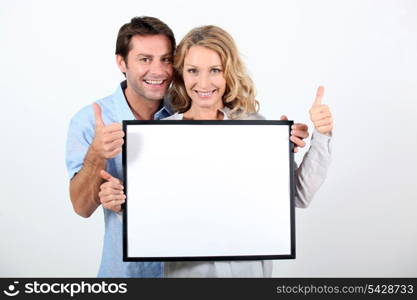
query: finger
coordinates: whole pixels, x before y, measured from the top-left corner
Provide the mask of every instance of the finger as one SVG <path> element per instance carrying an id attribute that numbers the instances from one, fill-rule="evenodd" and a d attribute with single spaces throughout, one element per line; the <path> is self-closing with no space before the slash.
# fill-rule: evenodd
<path id="1" fill-rule="evenodd" d="M 124 195 L 124 191 L 123 185 L 113 182 L 107 182 L 109 185 L 106 185 L 108 186 L 102 188 L 99 193 L 100 197 L 104 197 L 117 196 Z M 109 186 L 111 185 L 109 184 L 113 185 L 114 186 Z"/>
<path id="2" fill-rule="evenodd" d="M 107 152 L 106 157 L 108 159 L 113 158 L 120 154 L 122 152 L 122 148 L 120 147 L 118 148 L 117 148 L 111 151 L 112 152 Z"/>
<path id="3" fill-rule="evenodd" d="M 103 203 L 107 202 L 113 199 L 113 195 L 107 190 L 100 190 L 100 192 L 98 194 L 100 202 Z"/>
<path id="4" fill-rule="evenodd" d="M 291 135 L 296 137 L 304 139 L 308 137 L 309 135 L 310 134 L 306 131 L 300 130 L 292 130 L 291 133 Z"/>
<path id="5" fill-rule="evenodd" d="M 331 125 L 317 127 L 317 131 L 321 133 L 325 133 L 323 134 L 330 133 L 333 129 L 333 124 Z"/>
<path id="6" fill-rule="evenodd" d="M 288 120 L 287 116 L 286 115 L 282 115 L 280 118 L 280 120 Z"/>
<path id="7" fill-rule="evenodd" d="M 324 95 L 324 88 L 323 86 L 319 86 L 317 90 L 315 101 L 314 100 L 313 106 L 317 106 L 322 104 L 322 99 Z"/>
<path id="8" fill-rule="evenodd" d="M 101 196 L 100 198 L 100 202 L 104 204 L 109 202 L 116 201 L 124 201 L 126 198 L 124 194 L 119 194 L 117 195 L 109 195 Z"/>
<path id="9" fill-rule="evenodd" d="M 294 148 L 294 153 L 297 153 L 299 149 L 298 145 L 297 147 L 296 145 Z"/>
<path id="10" fill-rule="evenodd" d="M 112 158 L 117 156 L 118 155 L 122 152 L 122 148 L 120 147 L 121 148 L 117 148 L 110 153 L 112 154 L 110 154 Z"/>
<path id="11" fill-rule="evenodd" d="M 301 123 L 297 123 L 291 126 L 292 131 L 293 130 L 301 130 L 309 132 L 308 131 L 308 126 L 305 124 Z"/>
<path id="12" fill-rule="evenodd" d="M 315 127 L 326 126 L 330 125 L 332 124 L 332 120 L 331 118 L 327 118 L 325 119 L 324 119 L 314 122 Z"/>
<path id="13" fill-rule="evenodd" d="M 310 115 L 318 113 L 330 111 L 329 107 L 325 104 L 321 104 L 323 105 L 313 106 L 310 110 Z"/>
<path id="14" fill-rule="evenodd" d="M 113 182 L 117 184 L 121 184 L 120 183 L 119 179 L 118 179 L 114 177 L 110 174 L 104 170 L 101 170 L 100 172 L 100 176 L 105 180 Z"/>
<path id="15" fill-rule="evenodd" d="M 121 210 L 121 205 L 117 205 L 119 206 L 115 206 L 112 210 L 115 212 L 120 212 Z"/>
<path id="16" fill-rule="evenodd" d="M 100 188 L 100 194 L 104 196 L 105 195 L 115 194 L 119 194 L 123 193 L 123 189 L 124 189 L 123 185 L 121 183 L 117 183 L 112 181 L 107 181 L 101 185 Z"/>
<path id="17" fill-rule="evenodd" d="M 124 140 L 122 139 L 118 139 L 114 141 L 109 141 L 104 144 L 104 150 L 109 151 L 113 151 L 114 149 L 122 147 Z"/>
<path id="18" fill-rule="evenodd" d="M 123 140 L 118 140 L 108 144 L 104 144 L 103 149 L 104 147 L 104 151 L 106 151 L 108 153 L 113 152 L 113 151 L 118 149 L 122 149 L 122 146 L 124 142 Z"/>
<path id="19" fill-rule="evenodd" d="M 124 187 L 121 183 L 120 180 L 116 179 L 119 181 L 111 181 L 107 182 L 106 190 L 109 189 L 109 190 L 113 190 L 113 193 L 116 194 L 122 192 L 123 194 L 122 189 L 123 191 Z"/>
<path id="20" fill-rule="evenodd" d="M 104 134 L 103 141 L 105 143 L 112 143 L 117 140 L 121 140 L 122 141 L 124 136 L 124 132 L 122 131 L 114 131 L 116 132 L 108 133 L 107 132 Z"/>
<path id="21" fill-rule="evenodd" d="M 105 126 L 102 118 L 102 112 L 101 108 L 97 103 L 93 103 L 93 107 L 95 116 L 95 123 L 96 127 L 103 127 Z"/>
<path id="22" fill-rule="evenodd" d="M 102 179 L 110 181 L 108 180 L 111 180 L 113 178 L 107 171 L 103 170 L 100 171 L 100 177 L 101 175 Z"/>
<path id="23" fill-rule="evenodd" d="M 325 112 L 321 113 L 318 113 L 311 116 L 311 119 L 313 122 L 318 121 L 323 119 L 332 118 L 332 116 L 330 112 Z"/>
<path id="24" fill-rule="evenodd" d="M 290 140 L 297 146 L 301 147 L 301 148 L 305 146 L 305 142 L 299 138 L 298 138 L 294 136 L 290 136 Z"/>
<path id="25" fill-rule="evenodd" d="M 119 123 L 114 123 L 110 124 L 106 126 L 105 125 L 105 129 L 104 132 L 107 133 L 111 133 L 121 131 L 123 132 L 122 125 Z"/>
<path id="26" fill-rule="evenodd" d="M 316 129 L 324 129 L 326 130 L 330 128 L 330 130 L 332 129 L 334 124 L 333 125 L 333 121 L 332 121 L 329 123 L 324 125 L 316 126 Z"/>
<path id="27" fill-rule="evenodd" d="M 126 202 L 125 201 L 124 199 L 120 200 L 112 200 L 102 204 L 105 206 L 110 207 L 112 207 L 117 206 L 122 204 Z"/>
<path id="28" fill-rule="evenodd" d="M 122 131 L 113 131 L 115 132 L 107 133 L 104 138 L 105 139 L 103 139 L 105 143 L 112 142 L 119 139 L 123 139 L 123 138 L 125 135 L 126 134 Z"/>
<path id="29" fill-rule="evenodd" d="M 121 209 L 121 204 L 122 204 L 124 203 L 120 203 L 114 202 L 115 203 L 111 203 L 103 204 L 103 207 L 109 210 L 116 211 L 114 212 L 119 212 Z"/>

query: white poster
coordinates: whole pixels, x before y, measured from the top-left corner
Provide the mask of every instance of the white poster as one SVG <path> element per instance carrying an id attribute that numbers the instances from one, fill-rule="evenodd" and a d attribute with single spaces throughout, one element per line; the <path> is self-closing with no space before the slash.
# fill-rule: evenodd
<path id="1" fill-rule="evenodd" d="M 289 139 L 289 128 L 292 122 L 278 121 L 126 121 L 125 126 L 126 135 L 124 152 L 125 189 L 127 197 L 124 215 L 124 259 L 129 261 L 142 260 L 171 260 L 266 259 L 295 258 L 294 213 L 292 189 L 293 156 Z"/>

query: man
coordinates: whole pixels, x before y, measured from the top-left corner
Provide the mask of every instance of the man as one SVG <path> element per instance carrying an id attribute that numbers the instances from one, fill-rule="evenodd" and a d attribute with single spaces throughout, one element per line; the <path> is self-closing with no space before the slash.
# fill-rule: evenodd
<path id="1" fill-rule="evenodd" d="M 101 203 L 98 196 L 102 181 L 100 170 L 106 170 L 116 178 L 122 178 L 122 165 L 120 152 L 123 142 L 122 120 L 138 119 L 143 120 L 160 119 L 171 115 L 171 111 L 163 100 L 164 96 L 171 81 L 173 72 L 172 63 L 173 53 L 175 49 L 175 40 L 173 32 L 166 24 L 155 18 L 150 17 L 134 18 L 120 28 L 116 45 L 116 59 L 118 67 L 126 75 L 126 81 L 122 82 L 114 94 L 98 101 L 92 106 L 85 107 L 74 116 L 69 127 L 66 158 L 70 179 L 70 195 L 74 209 L 80 216 L 89 217 Z M 102 259 L 98 277 L 160 277 L 162 273 L 162 263 L 135 263 L 122 261 L 122 222 L 115 212 L 120 210 L 121 201 L 104 204 L 105 233 Z"/>
<path id="2" fill-rule="evenodd" d="M 149 17 L 136 17 L 119 29 L 116 46 L 116 60 L 119 68 L 126 78 L 117 89 L 114 94 L 102 99 L 82 109 L 72 118 L 68 133 L 66 161 L 70 179 L 70 196 L 75 212 L 83 217 L 89 217 L 101 203 L 104 209 L 105 225 L 105 233 L 101 264 L 98 277 L 163 277 L 163 264 L 159 262 L 122 262 L 122 227 L 121 206 L 125 201 L 120 180 L 123 176 L 121 153 L 124 135 L 121 124 L 123 120 L 141 120 L 162 119 L 172 114 L 168 101 L 163 99 L 171 82 L 173 72 L 172 61 L 175 48 L 175 40 L 173 32 L 166 24 L 155 18 Z M 291 140 L 302 148 L 305 144 L 302 139 L 308 137 L 307 126 L 303 124 L 297 124 Z M 102 192 L 99 198 L 100 186 L 104 182 L 120 193 L 108 195 Z"/>

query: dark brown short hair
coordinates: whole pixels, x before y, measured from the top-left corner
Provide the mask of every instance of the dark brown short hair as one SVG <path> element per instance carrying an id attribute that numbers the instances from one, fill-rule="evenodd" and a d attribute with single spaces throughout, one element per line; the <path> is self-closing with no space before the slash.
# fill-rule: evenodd
<path id="1" fill-rule="evenodd" d="M 174 35 L 172 31 L 165 23 L 158 19 L 153 17 L 145 16 L 140 17 L 136 17 L 132 18 L 130 22 L 123 25 L 119 30 L 116 43 L 116 49 L 115 54 L 122 56 L 126 63 L 128 54 L 131 49 L 130 41 L 133 36 L 138 35 L 156 35 L 161 34 L 167 36 L 171 43 L 172 51 L 173 52 L 175 51 L 176 43 Z"/>

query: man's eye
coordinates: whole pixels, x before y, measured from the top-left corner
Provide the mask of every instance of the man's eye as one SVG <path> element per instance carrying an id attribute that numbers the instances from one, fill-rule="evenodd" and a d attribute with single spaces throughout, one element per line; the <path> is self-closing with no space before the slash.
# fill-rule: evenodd
<path id="1" fill-rule="evenodd" d="M 163 62 L 168 63 L 172 63 L 172 58 L 165 58 L 164 57 Z"/>
<path id="2" fill-rule="evenodd" d="M 141 58 L 140 61 L 142 62 L 146 62 L 144 63 L 150 62 L 150 59 L 148 58 Z"/>

